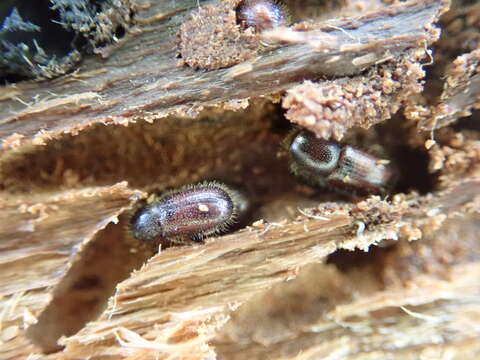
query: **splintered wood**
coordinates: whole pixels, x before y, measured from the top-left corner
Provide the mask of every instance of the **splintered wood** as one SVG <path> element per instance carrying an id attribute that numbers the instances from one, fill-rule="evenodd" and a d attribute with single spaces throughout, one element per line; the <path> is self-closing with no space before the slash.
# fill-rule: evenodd
<path id="1" fill-rule="evenodd" d="M 60 78 L 42 85 L 29 83 L 7 86 L 0 88 L 0 138 L 4 150 L 23 144 L 44 142 L 48 138 L 55 138 L 66 132 L 75 133 L 95 123 L 126 124 L 129 120 L 144 119 L 158 119 L 171 114 L 182 114 L 193 116 L 206 106 L 216 106 L 234 99 L 243 99 L 281 92 L 304 79 L 322 76 L 339 76 L 359 74 L 370 66 L 401 55 L 409 48 L 425 48 L 437 38 L 438 32 L 432 25 L 446 8 L 446 1 L 427 0 L 395 7 L 388 11 L 378 11 L 363 17 L 340 20 L 295 33 L 306 39 L 298 42 L 290 41 L 282 45 L 283 37 L 276 39 L 281 43 L 274 46 L 253 62 L 251 71 L 231 73 L 231 69 L 220 69 L 199 74 L 189 67 L 178 66 L 176 51 L 177 34 L 169 28 L 178 28 L 188 17 L 187 7 L 191 10 L 191 1 L 185 0 L 167 4 L 160 2 L 144 4 L 145 9 L 136 15 L 139 24 L 147 23 L 145 29 L 141 27 L 120 47 L 115 48 L 115 54 L 107 58 L 93 57 L 85 59 L 80 72 L 76 72 L 66 79 Z M 328 34 L 335 44 L 331 49 L 322 45 L 312 47 L 311 37 L 317 37 L 319 32 Z M 353 61 L 363 56 L 363 61 Z"/>
<path id="2" fill-rule="evenodd" d="M 2 200 L 0 207 L 0 250 L 1 296 L 2 309 L 0 323 L 3 344 L 0 348 L 0 358 L 20 358 L 38 350 L 25 337 L 25 329 L 35 332 L 35 325 L 52 298 L 52 289 L 56 287 L 59 292 L 62 286 L 70 289 L 75 300 L 70 307 L 70 314 L 60 311 L 61 316 L 70 316 L 65 325 L 57 323 L 58 327 L 74 328 L 78 322 L 75 318 L 79 312 L 89 313 L 95 305 L 97 314 L 103 305 L 95 292 L 95 284 L 92 289 L 93 293 L 85 294 L 81 286 L 82 279 L 73 274 L 67 282 L 70 267 L 81 259 L 78 254 L 88 249 L 89 242 L 97 231 L 106 227 L 112 222 L 117 222 L 117 218 L 130 204 L 132 195 L 140 196 L 140 192 L 131 190 L 123 183 L 109 187 L 74 190 L 34 195 L 27 198 L 16 194 Z M 56 342 L 59 334 L 53 334 L 43 326 L 42 333 L 35 340 L 49 348 L 57 348 Z M 15 336 L 7 336 L 16 328 Z M 75 297 L 75 286 L 79 287 Z M 98 288 L 106 284 L 97 284 Z"/>
<path id="3" fill-rule="evenodd" d="M 428 0 L 385 0 L 283 1 L 289 21 L 261 32 L 244 25 L 236 12 L 241 1 L 136 1 L 133 27 L 116 43 L 87 58 L 75 72 L 49 81 L 28 81 L 0 86 L 0 359 L 340 359 L 480 359 L 480 241 L 480 133 L 478 124 L 480 93 L 480 5 L 467 1 Z M 133 213 L 161 192 L 206 180 L 218 180 L 238 190 L 249 200 L 249 211 L 227 234 L 168 248 L 134 238 L 131 227 Z M 348 143 L 383 159 L 399 170 L 398 182 L 387 196 L 348 197 L 304 183 L 289 172 L 286 140 L 296 126 L 308 129 L 320 137 Z"/>
<path id="4" fill-rule="evenodd" d="M 387 205 L 374 198 L 357 205 L 346 205 L 333 215 L 320 219 L 315 218 L 317 210 L 326 213 L 324 208 L 313 209 L 290 224 L 260 224 L 236 234 L 209 240 L 206 245 L 187 248 L 171 248 L 153 257 L 142 269 L 120 284 L 106 311 L 98 320 L 89 324 L 76 335 L 65 340 L 65 359 L 76 359 L 93 349 L 96 357 L 111 355 L 149 359 L 152 355 L 164 358 L 207 358 L 216 353 L 221 358 L 266 358 L 269 353 L 294 358 L 300 350 L 313 352 L 311 357 L 326 356 L 336 348 L 346 355 L 379 351 L 388 343 L 395 344 L 395 334 L 408 331 L 399 349 L 406 351 L 418 344 L 412 354 L 438 349 L 431 339 L 447 334 L 456 325 L 450 322 L 454 318 L 460 323 L 464 320 L 461 303 L 469 298 L 473 312 L 480 290 L 480 281 L 475 273 L 479 268 L 480 248 L 475 236 L 479 215 L 466 215 L 458 222 L 447 219 L 467 208 L 480 188 L 480 182 L 470 183 L 467 193 L 463 194 L 464 187 L 457 187 L 437 198 L 419 198 L 420 203 L 407 199 L 397 199 L 383 219 L 385 223 L 373 225 L 367 219 Z M 371 257 L 368 264 L 343 271 L 325 263 L 326 256 L 338 249 L 356 246 L 366 249 L 372 244 L 388 239 L 397 240 L 399 227 L 419 227 L 425 235 L 424 240 L 411 243 L 403 240 L 399 249 L 385 251 L 385 257 Z M 390 336 L 380 340 L 375 336 L 361 338 L 365 331 L 377 331 L 388 326 Z M 459 336 L 458 345 L 472 340 L 476 335 L 466 329 Z M 411 336 L 419 325 L 430 329 L 421 339 Z M 428 319 L 432 318 L 438 329 L 423 321 L 422 315 Z M 359 224 L 363 219 L 365 226 L 359 234 Z M 452 238 L 462 238 L 462 242 L 451 243 Z M 399 217 L 388 217 L 396 211 Z M 337 341 L 336 337 L 350 340 Z M 475 326 L 473 320 L 468 326 Z M 418 310 L 418 318 L 413 315 Z"/>

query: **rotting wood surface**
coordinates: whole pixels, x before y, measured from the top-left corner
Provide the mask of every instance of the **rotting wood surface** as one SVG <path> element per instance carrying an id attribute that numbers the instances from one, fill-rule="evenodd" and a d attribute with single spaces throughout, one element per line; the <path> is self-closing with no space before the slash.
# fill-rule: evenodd
<path id="1" fill-rule="evenodd" d="M 480 183 L 473 182 L 465 186 L 459 186 L 435 199 L 420 199 L 420 211 L 416 201 L 406 200 L 391 206 L 398 212 L 398 216 L 376 225 L 366 224 L 369 230 L 357 235 L 358 227 L 354 207 L 321 219 L 315 219 L 315 215 L 305 216 L 290 224 L 262 224 L 254 228 L 207 242 L 206 246 L 169 249 L 151 259 L 148 264 L 118 287 L 116 295 L 103 315 L 80 332 L 66 341 L 65 359 L 75 359 L 93 348 L 97 356 L 134 354 L 147 359 L 149 349 L 166 358 L 173 356 L 201 358 L 214 354 L 217 348 L 204 346 L 211 341 L 216 344 L 221 358 L 261 358 L 274 350 L 279 358 L 287 353 L 284 348 L 298 348 L 288 355 L 295 359 L 298 351 L 308 351 L 325 356 L 336 348 L 352 356 L 367 349 L 381 348 L 376 337 L 362 338 L 362 327 L 374 333 L 388 323 L 388 316 L 393 316 L 399 322 L 391 324 L 390 334 L 380 341 L 394 342 L 395 334 L 406 330 L 414 332 L 418 322 L 400 307 L 411 305 L 438 317 L 444 306 L 461 319 L 462 301 L 468 299 L 473 307 L 480 288 L 478 277 L 474 275 L 480 252 L 474 233 L 479 216 L 467 216 L 463 222 L 465 240 L 474 247 L 457 251 L 458 258 L 442 268 L 443 274 L 426 271 L 413 262 L 410 266 L 408 283 L 414 288 L 408 289 L 398 282 L 384 288 L 374 278 L 354 284 L 360 274 L 350 277 L 324 264 L 326 256 L 341 248 L 359 247 L 365 249 L 383 239 L 397 239 L 399 226 L 420 228 L 427 233 L 438 234 L 453 226 L 446 219 L 468 206 L 480 187 Z M 406 336 L 402 351 L 417 345 L 424 350 L 432 346 L 430 338 L 445 335 L 451 325 L 447 322 L 420 338 Z M 407 276 L 394 260 L 377 274 L 386 278 Z M 303 344 L 302 321 L 315 333 L 315 321 L 321 321 L 320 329 L 315 341 L 307 345 Z M 429 267 L 442 260 L 442 246 L 438 246 L 440 254 L 423 258 Z M 369 205 L 358 205 L 364 216 L 380 207 L 380 203 L 373 202 Z M 461 345 L 476 337 L 466 331 L 454 341 Z M 289 286 L 284 280 L 296 278 L 300 271 L 302 280 Z M 358 321 L 358 328 L 343 327 L 342 322 Z M 375 272 L 373 262 L 371 269 L 361 267 L 360 272 Z M 468 276 L 456 277 L 457 272 L 473 272 Z M 306 264 L 315 264 L 312 269 L 301 270 Z M 302 311 L 303 305 L 305 311 L 312 312 L 310 320 Z M 435 305 L 444 299 L 449 299 L 449 304 Z M 281 291 L 282 286 L 299 289 Z M 372 318 L 363 314 L 380 312 Z M 441 217 L 431 216 L 433 212 L 441 212 Z M 275 284 L 273 292 L 263 293 Z M 456 280 L 448 284 L 445 276 Z M 389 307 L 399 310 L 389 314 Z M 115 348 L 117 341 L 124 347 Z"/>
<path id="2" fill-rule="evenodd" d="M 431 168 L 442 178 L 441 186 L 421 195 L 414 191 L 384 199 L 373 196 L 356 203 L 287 200 L 286 211 L 273 200 L 283 200 L 277 192 L 262 199 L 266 221 L 258 221 L 239 232 L 207 240 L 205 244 L 165 249 L 152 257 L 155 250 L 128 237 L 129 208 L 147 194 L 123 183 L 101 187 L 87 187 L 105 172 L 115 172 L 119 159 L 101 159 L 103 168 L 86 163 L 94 180 L 74 177 L 57 164 L 52 171 L 65 181 L 62 185 L 40 181 L 52 176 L 47 169 L 19 191 L 5 180 L 0 209 L 0 283 L 1 290 L 0 359 L 42 358 L 143 359 L 181 358 L 262 359 L 268 358 L 309 359 L 332 357 L 340 359 L 479 358 L 480 349 L 477 321 L 480 311 L 478 219 L 480 182 L 478 133 L 445 133 L 429 151 Z M 154 125 L 171 130 L 164 116 L 175 114 L 194 116 L 204 108 L 214 106 L 239 112 L 242 118 L 248 100 L 269 94 L 273 99 L 303 81 L 354 75 L 417 49 L 421 56 L 439 36 L 434 24 L 449 2 L 429 0 L 386 5 L 359 19 L 341 19 L 306 26 L 299 44 L 292 40 L 290 30 L 280 29 L 264 36 L 289 42 L 275 45 L 251 60 L 227 69 L 204 72 L 178 66 L 176 51 L 177 29 L 197 7 L 189 1 L 139 3 L 136 27 L 114 47 L 86 60 L 76 73 L 48 82 L 24 83 L 1 88 L 0 131 L 5 161 L 20 162 L 19 168 L 45 147 L 32 145 L 46 144 L 46 159 L 55 160 L 55 149 L 84 152 L 91 156 L 103 156 L 73 143 L 78 133 L 94 138 L 97 128 L 88 133 L 90 124 L 130 125 L 137 131 L 145 129 L 132 123 L 138 120 L 157 120 Z M 232 127 L 234 134 L 247 132 L 252 122 L 262 124 L 252 133 L 226 139 L 235 146 L 240 139 L 255 147 L 254 158 L 265 149 L 266 165 L 255 167 L 246 156 L 238 161 L 238 145 L 231 153 L 233 160 L 215 148 L 212 163 L 226 163 L 223 175 L 233 171 L 240 162 L 252 172 L 240 171 L 243 179 L 258 178 L 257 195 L 269 187 L 293 188 L 292 181 L 270 170 L 277 165 L 271 145 L 280 135 L 268 135 L 269 125 L 256 120 Z M 195 145 L 171 149 L 181 168 L 164 166 L 166 174 L 151 183 L 161 189 L 207 176 L 214 165 L 201 163 L 191 154 L 206 151 L 195 137 L 207 127 L 192 131 L 195 118 L 182 135 Z M 420 100 L 408 103 L 408 120 L 433 120 L 430 112 Z M 469 78 L 450 89 L 453 101 L 464 88 L 470 89 L 465 107 L 473 107 L 478 91 Z M 122 139 L 151 146 L 153 155 L 169 151 L 153 152 L 155 136 Z M 431 133 L 415 133 L 408 140 L 411 147 L 422 145 Z M 174 163 L 166 154 L 164 159 L 153 159 L 154 164 Z M 351 263 L 342 249 L 357 250 Z M 54 140 L 65 132 L 74 135 L 61 143 Z M 133 163 L 130 175 L 144 176 Z M 136 162 L 145 161 L 147 150 L 136 157 Z M 285 220 L 273 220 L 277 211 L 285 215 Z M 214 148 L 218 137 L 207 135 Z M 469 76 L 473 74 L 460 66 L 456 67 Z"/>
<path id="3" fill-rule="evenodd" d="M 431 0 L 393 7 L 387 11 L 383 10 L 356 20 L 337 20 L 301 34 L 316 44 L 316 48 L 304 43 L 277 46 L 252 60 L 227 69 L 205 72 L 178 66 L 177 49 L 177 33 L 179 25 L 188 18 L 192 2 L 184 0 L 166 3 L 145 2 L 140 4 L 136 28 L 104 57 L 93 57 L 86 59 L 79 70 L 71 75 L 48 82 L 12 85 L 1 89 L 0 138 L 4 150 L 26 143 L 42 143 L 65 132 L 74 133 L 96 122 L 123 124 L 135 119 L 154 119 L 176 113 L 193 116 L 206 106 L 216 106 L 233 101 L 238 101 L 253 97 L 277 93 L 307 78 L 332 77 L 357 74 L 370 66 L 395 58 L 409 48 L 424 48 L 437 38 L 431 26 L 446 6 L 444 1 Z M 324 46 L 314 39 L 326 36 L 330 39 Z"/>

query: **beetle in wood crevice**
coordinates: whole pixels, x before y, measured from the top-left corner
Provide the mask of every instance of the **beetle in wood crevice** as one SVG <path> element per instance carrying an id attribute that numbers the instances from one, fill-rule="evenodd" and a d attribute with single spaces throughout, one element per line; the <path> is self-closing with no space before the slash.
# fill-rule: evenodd
<path id="1" fill-rule="evenodd" d="M 308 182 L 318 186 L 325 186 L 349 194 L 383 194 L 395 184 L 396 172 L 387 160 L 383 160 L 357 148 L 334 141 L 329 141 L 317 138 L 315 134 L 306 130 L 301 130 L 289 138 L 288 145 L 288 150 L 290 158 L 290 168 L 294 174 L 303 178 Z"/>
<path id="2" fill-rule="evenodd" d="M 265 0 L 242 0 L 236 8 L 237 20 L 238 23 L 246 27 L 252 27 L 259 32 L 281 26 L 285 26 L 287 23 L 287 16 L 284 7 L 275 1 Z"/>
<path id="3" fill-rule="evenodd" d="M 130 230 L 133 237 L 143 241 L 169 241 L 173 243 L 181 243 L 187 240 L 200 240 L 207 236 L 227 231 L 240 215 L 245 212 L 248 205 L 247 201 L 241 193 L 219 182 L 204 182 L 199 184 L 186 186 L 180 189 L 168 192 L 156 199 L 151 203 L 137 210 L 130 221 Z"/>

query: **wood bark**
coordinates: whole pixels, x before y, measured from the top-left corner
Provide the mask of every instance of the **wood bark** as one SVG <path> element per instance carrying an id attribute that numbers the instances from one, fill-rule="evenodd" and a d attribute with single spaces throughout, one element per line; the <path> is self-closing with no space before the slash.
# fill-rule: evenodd
<path id="1" fill-rule="evenodd" d="M 262 33 L 256 55 L 238 64 L 212 71 L 188 68 L 178 58 L 179 30 L 199 10 L 195 1 L 137 1 L 134 25 L 120 41 L 85 59 L 77 71 L 50 81 L 26 82 L 0 87 L 0 188 L 0 359 L 108 359 L 320 359 L 399 359 L 436 358 L 475 359 L 480 356 L 480 243 L 478 239 L 480 198 L 480 142 L 478 128 L 457 129 L 450 125 L 478 105 L 478 50 L 463 51 L 461 59 L 451 51 L 443 94 L 435 97 L 433 88 L 423 88 L 423 63 L 434 62 L 429 47 L 446 44 L 436 24 L 451 4 L 447 1 L 373 1 L 366 6 L 357 1 L 340 1 L 325 7 L 328 15 Z M 386 150 L 397 149 L 395 160 L 404 171 L 400 186 L 388 197 L 371 196 L 356 200 L 319 191 L 299 182 L 290 174 L 282 143 L 290 128 L 279 103 L 289 110 L 294 97 L 297 112 L 289 112 L 288 119 L 321 135 L 352 141 L 352 131 L 373 147 L 382 136 Z M 182 246 L 162 248 L 135 240 L 128 231 L 132 213 L 153 193 L 212 177 L 242 188 L 251 200 L 252 214 L 231 233 Z M 455 2 L 448 14 L 473 11 L 469 3 Z M 322 111 L 322 119 L 307 118 L 313 101 Z M 316 84 L 312 93 L 298 92 L 306 79 Z M 405 156 L 409 153 L 425 156 L 425 164 Z M 383 131 L 372 127 L 389 119 Z M 201 7 L 215 5 L 215 1 L 201 1 Z M 425 166 L 419 172 L 413 163 Z"/>

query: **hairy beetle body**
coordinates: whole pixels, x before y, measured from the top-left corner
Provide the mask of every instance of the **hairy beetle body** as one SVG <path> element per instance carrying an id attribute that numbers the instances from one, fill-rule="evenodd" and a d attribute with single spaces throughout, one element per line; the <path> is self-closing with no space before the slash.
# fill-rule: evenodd
<path id="1" fill-rule="evenodd" d="M 131 232 L 136 239 L 147 241 L 170 239 L 178 237 L 197 239 L 226 230 L 239 214 L 242 209 L 240 194 L 222 184 L 215 182 L 207 182 L 168 192 L 150 204 L 138 210 L 131 219 Z"/>

